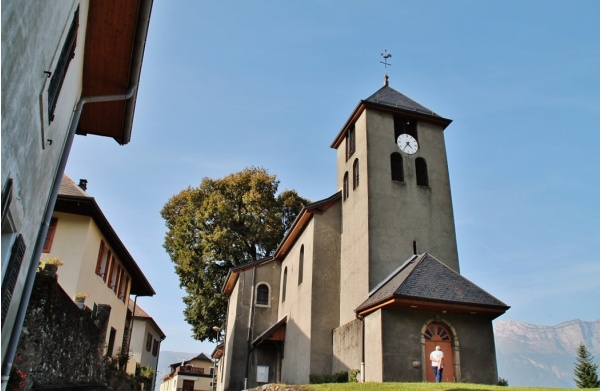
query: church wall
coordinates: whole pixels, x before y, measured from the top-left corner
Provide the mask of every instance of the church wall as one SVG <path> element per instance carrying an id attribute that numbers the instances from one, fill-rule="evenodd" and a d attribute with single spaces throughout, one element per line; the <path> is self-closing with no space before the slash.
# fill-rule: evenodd
<path id="1" fill-rule="evenodd" d="M 394 139 L 394 115 L 369 109 L 367 113 L 369 156 L 368 166 L 369 186 L 369 226 L 371 233 L 369 237 L 370 274 L 369 281 L 370 290 L 377 285 L 399 266 L 413 255 L 413 241 L 416 241 L 418 253 L 429 252 L 458 272 L 458 258 L 443 132 L 441 126 L 418 121 L 418 131 L 419 151 L 413 155 L 402 154 L 404 173 L 404 182 L 391 180 L 390 154 L 400 152 Z M 426 159 L 429 181 L 429 187 L 416 185 L 415 159 L 420 157 Z"/>
<path id="2" fill-rule="evenodd" d="M 288 316 L 285 338 L 284 357 L 282 361 L 282 382 L 289 384 L 304 384 L 308 383 L 310 371 L 311 343 L 312 305 L 312 287 L 310 283 L 313 277 L 314 227 L 314 218 L 308 224 L 294 245 L 281 263 L 281 283 L 279 311 L 278 319 Z M 299 261 L 301 247 L 304 246 L 303 283 L 298 284 Z M 283 280 L 287 268 L 287 283 Z M 285 300 L 282 299 L 285 284 Z"/>
<path id="3" fill-rule="evenodd" d="M 367 297 L 369 290 L 369 272 L 368 268 L 369 250 L 369 242 L 367 191 L 370 179 L 368 178 L 367 143 L 367 126 L 366 115 L 364 111 L 355 123 L 356 151 L 350 159 L 346 161 L 346 140 L 337 148 L 337 166 L 338 188 L 343 188 L 343 180 L 345 172 L 349 174 L 348 198 L 342 201 L 342 227 L 341 250 L 340 283 L 340 297 L 344 299 L 340 300 L 340 324 L 345 324 L 355 318 L 354 309 L 360 305 Z M 352 184 L 353 163 L 355 159 L 359 159 L 359 186 L 354 191 Z"/>
<path id="4" fill-rule="evenodd" d="M 340 299 L 339 291 L 340 229 L 341 204 L 337 203 L 320 215 L 313 215 L 314 229 L 313 262 L 310 262 L 312 271 L 312 279 L 304 282 L 312 282 L 312 300 L 311 351 L 311 363 L 310 374 L 331 374 L 333 353 L 332 338 L 332 330 L 339 325 L 339 314 L 338 310 Z"/>
<path id="5" fill-rule="evenodd" d="M 334 373 L 356 369 L 360 369 L 362 360 L 362 355 L 363 343 L 362 332 L 363 322 L 357 318 L 333 330 L 333 354 L 332 373 Z"/>
<path id="6" fill-rule="evenodd" d="M 365 381 L 370 382 L 380 382 L 384 381 L 383 372 L 383 341 L 382 314 L 382 310 L 378 310 L 363 319 L 364 325 L 364 352 L 365 374 Z"/>
<path id="7" fill-rule="evenodd" d="M 247 331 L 249 311 L 249 307 L 248 288 L 251 284 L 246 281 L 251 277 L 251 270 L 250 273 L 246 272 L 241 272 L 238 280 L 229 298 L 229 308 L 225 333 L 226 342 L 224 356 L 222 360 L 222 364 L 223 390 L 238 391 L 244 389 L 244 381 L 246 373 L 247 347 Z"/>
<path id="8" fill-rule="evenodd" d="M 261 283 L 267 283 L 270 287 L 270 303 L 269 307 L 257 306 L 254 309 L 255 313 L 253 318 L 252 333 L 252 339 L 256 338 L 274 324 L 279 321 L 278 314 L 279 298 L 280 296 L 279 289 L 281 270 L 281 264 L 276 261 L 261 265 L 256 268 L 256 274 L 253 289 L 255 290 L 257 285 Z M 245 273 L 252 274 L 251 269 Z"/>

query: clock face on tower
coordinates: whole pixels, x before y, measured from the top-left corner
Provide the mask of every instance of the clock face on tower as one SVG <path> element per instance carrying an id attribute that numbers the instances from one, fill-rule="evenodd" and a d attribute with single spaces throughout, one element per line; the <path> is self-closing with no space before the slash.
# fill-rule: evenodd
<path id="1" fill-rule="evenodd" d="M 397 144 L 401 151 L 410 155 L 416 153 L 418 149 L 418 144 L 415 138 L 408 134 L 400 134 L 397 139 Z"/>

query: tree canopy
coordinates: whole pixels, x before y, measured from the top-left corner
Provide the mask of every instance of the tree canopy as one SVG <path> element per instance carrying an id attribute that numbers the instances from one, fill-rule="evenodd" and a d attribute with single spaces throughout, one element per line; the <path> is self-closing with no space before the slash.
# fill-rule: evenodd
<path id="1" fill-rule="evenodd" d="M 170 198 L 161 211 L 167 227 L 164 246 L 175 265 L 175 270 L 187 295 L 183 299 L 186 306 L 184 313 L 186 320 L 192 326 L 193 338 L 213 341 L 217 338 L 211 327 L 224 325 L 227 300 L 220 292 L 229 269 L 273 254 L 285 234 L 301 210 L 309 201 L 301 197 L 293 190 L 286 190 L 277 195 L 279 181 L 262 168 L 251 167 L 219 179 L 204 178 L 198 188 L 189 187 Z"/>

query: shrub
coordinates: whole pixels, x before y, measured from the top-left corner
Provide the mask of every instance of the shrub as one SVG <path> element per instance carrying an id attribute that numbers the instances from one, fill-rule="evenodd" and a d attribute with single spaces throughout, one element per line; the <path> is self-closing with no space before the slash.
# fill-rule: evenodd
<path id="1" fill-rule="evenodd" d="M 508 380 L 507 380 L 503 378 L 499 377 L 498 381 L 498 385 L 501 386 L 507 386 L 509 385 Z"/>
<path id="2" fill-rule="evenodd" d="M 309 382 L 312 384 L 336 383 L 347 383 L 349 378 L 348 376 L 348 372 L 338 372 L 331 375 L 326 374 L 324 375 L 317 375 L 313 374 L 309 375 Z"/>
<path id="3" fill-rule="evenodd" d="M 348 382 L 358 382 L 359 380 L 360 369 L 352 369 L 348 374 Z"/>

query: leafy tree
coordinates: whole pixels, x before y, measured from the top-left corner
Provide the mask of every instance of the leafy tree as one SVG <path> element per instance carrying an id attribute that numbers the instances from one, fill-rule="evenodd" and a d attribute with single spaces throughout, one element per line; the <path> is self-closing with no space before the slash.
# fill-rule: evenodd
<path id="1" fill-rule="evenodd" d="M 170 198 L 161 211 L 167 227 L 164 246 L 175 265 L 175 270 L 187 294 L 183 299 L 186 306 L 184 313 L 186 321 L 191 325 L 194 339 L 216 341 L 216 336 L 211 327 L 223 325 L 226 313 L 226 298 L 220 292 L 229 269 L 273 254 L 282 238 L 302 208 L 309 201 L 301 197 L 293 190 L 287 190 L 277 195 L 279 181 L 262 168 L 251 167 L 219 179 L 204 178 L 198 188 L 189 187 Z"/>
<path id="2" fill-rule="evenodd" d="M 598 378 L 598 372 L 597 374 L 598 365 L 593 362 L 593 358 L 583 343 L 580 343 L 577 350 L 577 363 L 574 372 L 576 377 L 575 381 L 577 386 L 580 388 L 596 388 L 600 387 L 600 382 Z"/>

